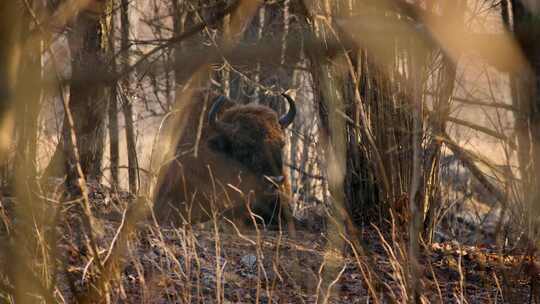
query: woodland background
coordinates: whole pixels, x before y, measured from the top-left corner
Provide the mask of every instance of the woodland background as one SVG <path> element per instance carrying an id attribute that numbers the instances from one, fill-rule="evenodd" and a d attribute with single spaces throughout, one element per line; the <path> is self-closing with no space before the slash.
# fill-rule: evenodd
<path id="1" fill-rule="evenodd" d="M 540 180 L 540 5 L 532 0 L 456 0 L 450 1 L 354 0 L 332 1 L 287 0 L 271 1 L 239 0 L 9 0 L 0 2 L 0 171 L 1 193 L 0 298 L 7 303 L 54 302 L 207 303 L 340 302 L 480 302 L 539 303 L 537 253 Z M 183 123 L 177 118 L 187 100 L 222 94 L 236 102 L 265 104 L 282 114 L 286 109 L 278 94 L 286 91 L 295 98 L 300 113 L 288 133 L 285 160 L 293 191 L 294 215 L 301 224 L 297 235 L 264 231 L 232 235 L 213 229 L 163 229 L 147 221 L 146 207 L 151 201 L 157 173 Z"/>

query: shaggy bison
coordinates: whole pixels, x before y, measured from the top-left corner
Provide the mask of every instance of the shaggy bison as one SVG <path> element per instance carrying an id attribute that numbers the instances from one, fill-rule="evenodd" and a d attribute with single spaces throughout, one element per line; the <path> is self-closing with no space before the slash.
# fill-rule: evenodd
<path id="1" fill-rule="evenodd" d="M 159 184 L 154 203 L 154 213 L 159 224 L 172 225 L 202 222 L 211 219 L 214 214 L 219 214 L 239 223 L 252 223 L 254 219 L 268 227 L 275 227 L 279 222 L 283 223 L 291 214 L 287 200 L 290 196 L 290 188 L 283 167 L 282 152 L 285 142 L 285 130 L 294 120 L 296 113 L 295 101 L 289 96 L 282 94 L 289 104 L 289 111 L 280 119 L 273 110 L 265 106 L 252 104 L 244 105 L 236 105 L 222 96 L 217 97 L 208 112 L 201 103 L 194 104 L 186 114 L 187 126 L 177 145 L 175 159 L 164 166 L 159 175 Z M 200 136 L 196 136 L 199 126 L 200 117 L 204 119 Z M 193 153 L 195 144 L 199 144 L 197 156 Z"/>

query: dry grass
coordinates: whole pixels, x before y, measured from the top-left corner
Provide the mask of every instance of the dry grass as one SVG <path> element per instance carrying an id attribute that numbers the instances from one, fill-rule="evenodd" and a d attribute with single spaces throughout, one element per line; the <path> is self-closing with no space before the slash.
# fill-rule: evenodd
<path id="1" fill-rule="evenodd" d="M 411 273 L 407 252 L 407 237 L 399 223 L 388 222 L 392 229 L 386 232 L 373 225 L 362 232 L 363 248 L 354 248 L 350 240 L 345 239 L 346 248 L 342 251 L 328 250 L 328 232 L 297 231 L 294 238 L 282 231 L 241 230 L 228 221 L 216 219 L 207 227 L 159 228 L 152 220 L 140 222 L 115 265 L 114 274 L 109 276 L 106 296 L 111 303 L 364 303 L 405 303 L 410 299 L 408 277 Z M 537 276 L 524 252 L 503 257 L 495 246 L 474 247 L 447 241 L 422 248 L 419 259 L 421 298 L 423 303 L 495 303 L 500 302 L 519 303 L 529 297 L 531 285 Z M 38 302 L 72 303 L 77 300 L 82 303 L 91 290 L 104 286 L 99 281 L 103 277 L 87 246 L 80 224 L 83 214 L 76 204 L 64 204 L 58 217 L 58 225 L 45 225 L 40 229 L 33 229 L 35 237 L 29 241 L 25 249 L 37 248 L 41 253 L 27 265 L 30 276 L 29 281 L 36 280 L 32 286 L 43 284 L 31 297 Z M 90 196 L 97 225 L 102 228 L 96 238 L 96 247 L 101 261 L 107 262 L 125 224 L 126 207 L 133 202 L 126 193 L 115 193 L 104 188 L 91 186 Z M 3 298 L 11 302 L 9 282 L 4 281 Z M 43 233 L 52 229 L 56 232 L 56 239 L 42 237 Z M 14 201 L 4 198 L 8 213 Z M 59 203 L 50 199 L 52 205 Z M 330 277 L 324 273 L 334 273 Z M 3 264 L 8 260 L 1 258 Z"/>

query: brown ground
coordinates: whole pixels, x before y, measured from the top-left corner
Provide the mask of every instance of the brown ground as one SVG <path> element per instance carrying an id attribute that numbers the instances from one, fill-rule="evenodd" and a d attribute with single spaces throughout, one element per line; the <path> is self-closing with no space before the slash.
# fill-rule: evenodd
<path id="1" fill-rule="evenodd" d="M 373 226 L 362 231 L 362 251 L 355 255 L 346 242 L 341 242 L 339 250 L 330 249 L 325 234 L 299 230 L 293 239 L 285 233 L 247 231 L 240 235 L 232 231 L 215 233 L 211 224 L 204 230 L 162 229 L 149 222 L 140 224 L 137 234 L 124 255 L 118 276 L 113 279 L 113 303 L 387 303 L 403 303 L 407 298 L 410 262 L 406 258 L 406 247 L 397 235 L 381 234 Z M 453 241 L 431 244 L 425 248 L 419 260 L 421 300 L 425 303 L 539 303 L 530 293 L 538 295 L 537 286 L 539 268 L 533 260 L 524 257 L 523 251 L 505 249 L 506 255 L 494 244 L 479 243 L 472 246 L 465 246 Z M 73 296 L 86 288 L 94 274 L 93 267 L 87 268 L 89 255 L 80 234 L 80 214 L 75 211 L 66 211 L 65 217 L 58 229 L 59 236 L 57 299 L 64 298 L 66 303 L 73 303 Z M 120 223 L 118 219 L 122 208 L 114 204 L 106 193 L 93 193 L 92 199 L 102 232 L 99 237 L 100 256 L 105 257 Z"/>

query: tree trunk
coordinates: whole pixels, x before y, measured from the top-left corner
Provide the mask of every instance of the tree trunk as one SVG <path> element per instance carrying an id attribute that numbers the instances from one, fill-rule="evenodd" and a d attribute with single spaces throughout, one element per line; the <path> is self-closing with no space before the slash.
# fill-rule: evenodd
<path id="1" fill-rule="evenodd" d="M 19 4 L 13 1 L 3 1 L 0 4 L 0 66 L 2 67 L 0 70 L 0 121 L 3 125 L 5 114 L 9 110 L 11 98 L 13 97 L 17 75 L 17 69 L 19 61 L 19 56 L 17 56 L 17 49 L 20 44 L 21 28 L 21 15 L 19 11 Z"/>
<path id="2" fill-rule="evenodd" d="M 513 92 L 514 102 L 518 109 L 518 116 L 516 120 L 516 129 L 518 133 L 520 166 L 523 170 L 525 181 L 525 203 L 529 209 L 529 220 L 532 236 L 538 233 L 540 209 L 537 202 L 540 197 L 540 38 L 540 25 L 539 12 L 532 11 L 519 0 L 511 0 L 512 10 L 514 35 L 528 64 L 519 71 L 512 75 L 512 84 L 515 85 Z"/>
<path id="3" fill-rule="evenodd" d="M 135 137 L 135 133 L 133 117 L 133 110 L 131 101 L 129 97 L 130 87 L 130 79 L 129 75 L 125 75 L 125 81 L 123 81 L 124 94 L 123 103 L 123 113 L 126 125 L 125 129 L 126 133 L 127 150 L 128 156 L 128 169 L 129 191 L 134 194 L 137 193 L 138 185 L 138 164 Z M 130 26 L 128 6 L 130 5 L 128 0 L 121 0 L 121 48 L 123 52 L 123 62 L 126 67 L 129 65 L 129 32 Z"/>
<path id="4" fill-rule="evenodd" d="M 102 30 L 99 18 L 90 13 L 81 12 L 74 21 L 71 30 L 68 34 L 68 42 L 71 53 L 72 74 L 70 88 L 69 109 L 73 117 L 75 134 L 80 157 L 80 164 L 85 177 L 99 182 L 102 176 L 101 169 L 105 135 L 105 120 L 108 106 L 105 91 L 105 85 L 98 79 L 88 79 L 88 75 L 98 77 L 107 73 L 105 61 L 105 51 L 102 45 Z M 62 136 L 54 155 L 46 170 L 47 175 L 51 176 L 62 177 L 66 175 L 68 184 L 74 184 L 78 176 L 75 167 L 76 163 L 72 147 L 69 125 L 67 121 L 67 114 L 64 119 Z"/>
<path id="5" fill-rule="evenodd" d="M 17 103 L 15 114 L 15 119 L 17 123 L 15 127 L 15 131 L 17 138 L 15 157 L 15 169 L 16 171 L 23 166 L 27 167 L 25 178 L 33 178 L 37 175 L 36 168 L 37 135 L 38 127 L 38 117 L 40 109 L 41 91 L 41 39 L 33 43 L 28 45 L 23 53 L 20 67 L 15 96 Z M 25 14 L 24 26 L 22 34 L 25 38 L 30 35 L 31 21 L 29 15 Z"/>
<path id="6" fill-rule="evenodd" d="M 424 185 L 423 212 L 424 216 L 423 220 L 425 241 L 431 242 L 436 224 L 435 213 L 440 201 L 440 160 L 442 143 L 439 138 L 442 134 L 446 134 L 446 127 L 447 121 L 450 111 L 450 102 L 452 98 L 457 74 L 457 63 L 445 53 L 441 53 L 440 58 L 442 64 L 439 71 L 436 85 L 437 93 L 434 97 L 433 115 L 430 120 L 432 122 L 430 126 L 433 133 L 427 145 L 424 162 Z M 448 20 L 460 23 L 453 25 L 457 28 L 464 28 L 464 1 L 446 1 L 441 10 Z"/>
<path id="7" fill-rule="evenodd" d="M 130 101 L 125 100 L 123 106 L 123 114 L 125 119 L 126 127 L 126 138 L 128 154 L 128 168 L 129 191 L 134 194 L 137 193 L 138 185 L 138 161 L 137 157 L 135 136 L 132 105 Z"/>
<path id="8" fill-rule="evenodd" d="M 118 84 L 116 81 L 110 85 L 109 107 L 108 111 L 109 123 L 109 143 L 110 163 L 111 185 L 113 189 L 117 189 L 119 182 L 118 172 L 119 162 L 119 135 L 118 112 Z M 117 73 L 117 64 L 115 56 L 115 40 L 114 34 L 116 26 L 114 11 L 110 17 L 108 39 L 109 57 L 111 61 L 112 72 Z M 115 0 L 111 2 L 111 7 L 114 7 Z"/>
<path id="9" fill-rule="evenodd" d="M 4 160 L 4 149 L 12 144 L 12 134 L 16 135 L 15 139 L 16 147 L 14 159 L 5 158 L 8 163 L 12 163 L 14 167 L 9 167 L 8 177 L 10 184 L 15 191 L 11 194 L 17 198 L 12 215 L 15 220 L 12 228 L 17 234 L 8 233 L 10 241 L 1 246 L 6 259 L 4 273 L 14 288 L 13 301 L 20 303 L 32 302 L 34 298 L 30 295 L 38 293 L 36 286 L 40 283 L 22 270 L 33 261 L 32 251 L 36 249 L 33 237 L 35 233 L 34 229 L 41 229 L 43 221 L 43 209 L 39 209 L 38 198 L 35 193 L 36 155 L 37 119 L 41 94 L 41 38 L 36 36 L 31 36 L 33 22 L 28 9 L 37 10 L 38 1 L 28 1 L 25 7 L 15 1 L 5 1 L 0 6 L 0 161 Z"/>
<path id="10" fill-rule="evenodd" d="M 11 143 L 12 130 L 14 125 L 14 119 L 11 112 L 14 96 L 20 58 L 17 51 L 21 45 L 21 29 L 22 21 L 19 3 L 15 1 L 0 1 L 0 160 L 1 182 L 0 186 L 5 186 L 12 177 L 12 172 L 10 167 L 10 163 L 6 156 L 9 147 Z"/>

